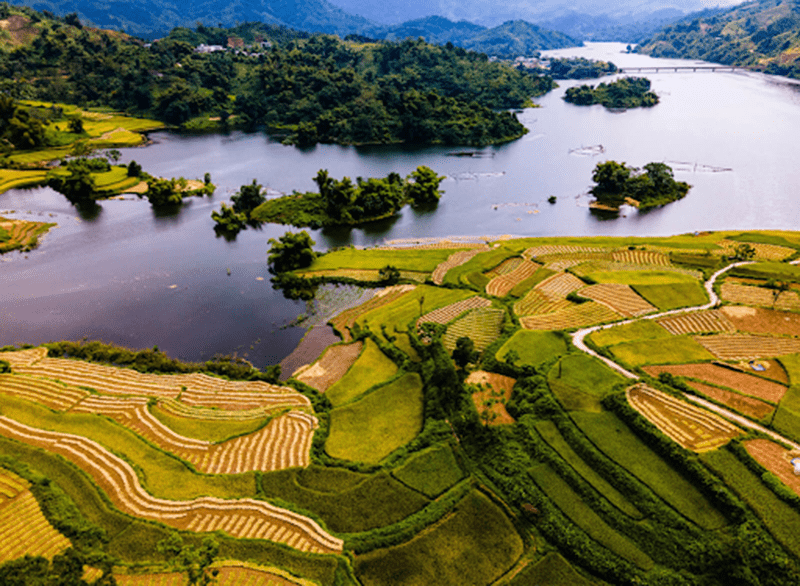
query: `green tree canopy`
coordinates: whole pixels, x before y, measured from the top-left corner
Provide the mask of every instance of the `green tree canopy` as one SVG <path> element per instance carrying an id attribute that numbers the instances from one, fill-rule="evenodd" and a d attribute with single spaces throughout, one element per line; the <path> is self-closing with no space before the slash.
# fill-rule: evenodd
<path id="1" fill-rule="evenodd" d="M 268 263 L 273 274 L 280 274 L 309 266 L 317 255 L 312 248 L 315 243 L 306 230 L 295 233 L 287 232 L 276 240 L 271 238 L 268 242 L 272 246 L 268 252 Z"/>

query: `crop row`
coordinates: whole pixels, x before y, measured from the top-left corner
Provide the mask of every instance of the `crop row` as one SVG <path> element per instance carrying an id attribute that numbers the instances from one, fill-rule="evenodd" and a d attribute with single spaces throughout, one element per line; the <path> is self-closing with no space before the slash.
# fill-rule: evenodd
<path id="1" fill-rule="evenodd" d="M 777 338 L 738 334 L 720 334 L 708 336 L 698 336 L 694 339 L 719 358 L 725 360 L 738 360 L 780 356 L 800 352 L 800 340 L 793 338 Z"/>
<path id="2" fill-rule="evenodd" d="M 755 249 L 755 257 L 759 259 L 781 261 L 796 253 L 794 249 L 787 247 L 763 243 L 746 243 Z M 720 254 L 731 254 L 736 247 L 742 245 L 742 242 L 727 240 L 721 240 L 715 243 L 723 248 Z"/>
<path id="3" fill-rule="evenodd" d="M 148 411 L 146 398 L 119 399 L 114 397 L 90 397 L 75 407 L 72 411 L 106 415 L 167 451 L 193 464 L 202 472 L 216 474 L 236 474 L 254 470 L 267 471 L 309 465 L 311 443 L 317 423 L 316 418 L 305 413 L 292 411 L 272 419 L 267 426 L 256 432 L 218 444 L 181 436 L 163 424 Z"/>
<path id="4" fill-rule="evenodd" d="M 23 366 L 27 366 L 46 358 L 48 353 L 47 348 L 43 347 L 37 347 L 24 350 L 5 352 L 0 353 L 0 359 L 11 363 L 12 369 Z"/>
<path id="5" fill-rule="evenodd" d="M 584 282 L 570 273 L 557 273 L 536 285 L 535 289 L 544 294 L 552 298 L 565 298 L 570 293 L 587 286 Z"/>
<path id="6" fill-rule="evenodd" d="M 490 279 L 503 275 L 509 274 L 518 268 L 523 263 L 524 259 L 520 257 L 512 257 L 504 260 L 498 265 L 492 269 L 483 274 Z"/>
<path id="7" fill-rule="evenodd" d="M 800 298 L 795 291 L 785 291 L 781 292 L 760 287 L 738 284 L 739 283 L 724 282 L 721 288 L 721 296 L 723 300 L 732 303 L 769 307 L 781 310 L 792 310 L 796 311 L 800 310 Z"/>
<path id="8" fill-rule="evenodd" d="M 115 574 L 114 576 L 117 586 L 186 586 L 187 582 L 187 577 L 185 573 L 173 572 L 171 573 L 135 574 Z"/>
<path id="9" fill-rule="evenodd" d="M 643 315 L 652 312 L 657 309 L 641 297 L 627 285 L 621 284 L 596 284 L 580 290 L 580 295 L 586 298 L 605 304 L 618 313 L 626 317 L 631 317 Z"/>
<path id="10" fill-rule="evenodd" d="M 458 338 L 468 336 L 474 343 L 476 350 L 483 351 L 486 347 L 500 336 L 501 328 L 505 315 L 504 311 L 500 309 L 482 308 L 470 311 L 467 315 L 448 326 L 447 330 L 443 338 L 443 344 L 450 352 L 454 349 Z"/>
<path id="11" fill-rule="evenodd" d="M 519 316 L 547 314 L 570 307 L 572 304 L 564 298 L 553 298 L 545 294 L 534 288 L 529 291 L 523 298 L 514 305 L 514 312 Z"/>
<path id="12" fill-rule="evenodd" d="M 200 419 L 214 421 L 246 421 L 250 420 L 263 419 L 280 407 L 272 407 L 268 406 L 251 409 L 231 410 L 226 410 L 192 406 L 187 405 L 178 400 L 170 399 L 160 399 L 158 405 L 162 410 L 175 416 L 193 419 Z"/>
<path id="13" fill-rule="evenodd" d="M 188 501 L 174 501 L 153 497 L 144 490 L 133 468 L 126 462 L 91 440 L 70 434 L 51 432 L 27 426 L 0 415 L 0 435 L 42 448 L 65 457 L 87 473 L 106 492 L 113 503 L 122 511 L 141 518 L 158 521 L 175 528 L 197 531 L 223 531 L 234 537 L 266 539 L 283 543 L 300 550 L 321 553 L 342 552 L 343 542 L 326 532 L 313 520 L 262 501 L 251 499 L 227 500 L 211 497 L 201 497 Z"/>
<path id="14" fill-rule="evenodd" d="M 486 249 L 486 244 L 482 242 L 463 242 L 446 240 L 438 240 L 422 244 L 420 240 L 398 239 L 391 242 L 398 244 L 397 246 L 387 246 L 375 247 L 374 250 L 389 250 L 393 251 L 402 250 L 430 250 L 453 249 Z M 412 242 L 420 242 L 416 244 L 408 244 Z"/>
<path id="15" fill-rule="evenodd" d="M 707 310 L 666 317 L 658 320 L 658 323 L 673 335 L 679 335 L 696 333 L 719 332 L 735 332 L 736 329 L 732 322 L 721 312 L 717 310 Z"/>
<path id="16" fill-rule="evenodd" d="M 215 563 L 212 567 L 216 575 L 215 586 L 313 586 L 311 582 L 291 575 L 286 572 L 270 568 L 261 568 L 253 564 L 241 563 L 241 565 L 233 565 L 237 562 L 226 562 L 219 565 Z"/>
<path id="17" fill-rule="evenodd" d="M 454 253 L 445 261 L 438 265 L 432 274 L 432 282 L 437 285 L 442 285 L 447 272 L 451 269 L 466 263 L 478 254 L 484 251 L 485 247 L 478 247 L 468 250 L 461 250 Z"/>
<path id="18" fill-rule="evenodd" d="M 608 252 L 607 249 L 594 247 L 562 245 L 542 245 L 527 249 L 523 254 L 528 259 L 551 255 L 576 255 L 599 252 Z"/>
<path id="19" fill-rule="evenodd" d="M 796 494 L 800 495 L 800 477 L 795 474 L 793 466 L 791 462 L 792 456 L 797 456 L 778 444 L 765 439 L 756 439 L 744 442 L 744 446 L 748 453 L 762 466 L 774 474 L 787 486 L 793 490 Z"/>
<path id="20" fill-rule="evenodd" d="M 0 378 L 0 393 L 11 395 L 39 403 L 56 410 L 67 410 L 79 401 L 88 395 L 88 391 L 68 386 L 47 379 L 15 374 L 2 374 Z"/>
<path id="21" fill-rule="evenodd" d="M 536 272 L 541 266 L 531 261 L 523 260 L 512 272 L 494 277 L 486 286 L 486 293 L 493 296 L 502 297 L 506 296 L 516 285 L 522 282 Z"/>
<path id="22" fill-rule="evenodd" d="M 370 299 L 361 305 L 342 311 L 328 322 L 339 332 L 345 342 L 353 340 L 349 330 L 358 318 L 368 312 L 391 303 L 398 299 L 415 288 L 415 285 L 397 285 L 383 289 Z"/>
<path id="23" fill-rule="evenodd" d="M 668 256 L 660 252 L 644 250 L 619 250 L 612 253 L 612 260 L 616 262 L 639 265 L 646 265 L 669 266 L 670 261 Z"/>
<path id="24" fill-rule="evenodd" d="M 520 321 L 524 328 L 532 330 L 565 330 L 589 326 L 619 320 L 621 316 L 606 306 L 595 302 L 589 302 L 576 305 L 548 314 L 522 317 Z"/>
<path id="25" fill-rule="evenodd" d="M 695 381 L 690 380 L 685 382 L 689 387 L 711 399 L 720 403 L 753 419 L 760 420 L 772 414 L 775 409 L 774 406 L 753 397 L 740 394 L 730 390 Z"/>
<path id="26" fill-rule="evenodd" d="M 17 476 L 5 471 L 0 470 L 0 494 L 8 499 L 14 498 L 17 495 L 27 489 L 28 486 L 26 482 Z M 3 499 L 0 499 L 0 503 L 2 503 Z"/>
<path id="27" fill-rule="evenodd" d="M 14 498 L 9 500 L 0 499 L 0 563 L 19 558 L 25 555 L 40 556 L 50 559 L 55 555 L 62 552 L 72 545 L 70 541 L 51 526 L 42 513 L 37 501 L 30 491 L 25 490 Z"/>
<path id="28" fill-rule="evenodd" d="M 686 449 L 700 452 L 716 449 L 741 433 L 739 429 L 721 417 L 661 392 L 640 384 L 627 389 L 627 397 L 630 404 L 646 418 L 668 436 Z"/>
<path id="29" fill-rule="evenodd" d="M 572 272 L 579 276 L 585 276 L 597 272 L 612 272 L 625 271 L 634 272 L 659 270 L 657 272 L 667 272 L 685 275 L 701 281 L 704 277 L 700 271 L 672 266 L 658 266 L 656 270 L 652 265 L 647 265 L 609 261 L 590 261 L 573 268 Z"/>
<path id="30" fill-rule="evenodd" d="M 425 314 L 416 321 L 418 327 L 423 323 L 428 323 L 447 324 L 462 315 L 466 312 L 475 309 L 491 307 L 491 301 L 482 297 L 476 295 L 429 312 Z"/>

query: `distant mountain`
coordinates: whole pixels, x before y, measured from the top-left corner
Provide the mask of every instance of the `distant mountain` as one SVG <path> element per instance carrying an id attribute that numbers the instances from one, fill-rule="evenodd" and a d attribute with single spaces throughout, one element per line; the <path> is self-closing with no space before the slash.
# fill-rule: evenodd
<path id="1" fill-rule="evenodd" d="M 721 12 L 694 15 L 664 29 L 640 45 L 638 52 L 660 57 L 700 59 L 727 64 L 745 66 L 770 73 L 800 78 L 800 2 L 796 0 L 759 0 Z"/>
<path id="2" fill-rule="evenodd" d="M 620 41 L 634 43 L 653 35 L 665 26 L 673 23 L 685 17 L 684 13 L 676 9 L 669 8 L 649 14 L 645 19 L 638 19 L 634 17 L 620 18 L 612 18 L 605 14 L 597 15 L 572 11 L 554 19 L 536 23 L 544 28 L 561 32 L 573 38 L 585 41 Z"/>
<path id="3" fill-rule="evenodd" d="M 352 15 L 324 0 L 202 0 L 198 2 L 183 0 L 141 0 L 134 2 L 122 0 L 12 0 L 11 4 L 31 6 L 39 10 L 47 10 L 62 16 L 76 11 L 81 20 L 101 28 L 119 30 L 140 36 L 151 37 L 162 35 L 177 26 L 193 26 L 199 22 L 210 25 L 232 26 L 241 22 L 254 21 L 287 26 L 307 31 L 333 33 L 342 35 L 363 30 L 375 24 L 364 18 Z"/>
<path id="4" fill-rule="evenodd" d="M 541 50 L 580 46 L 581 43 L 561 33 L 544 29 L 524 21 L 517 20 L 507 22 L 497 27 L 483 31 L 461 44 L 464 48 L 502 57 L 512 57 L 522 55 L 532 55 Z"/>
<path id="5" fill-rule="evenodd" d="M 372 30 L 368 33 L 377 38 L 389 40 L 398 40 L 422 37 L 429 43 L 443 44 L 450 42 L 459 45 L 468 39 L 486 30 L 486 27 L 465 21 L 454 22 L 448 19 L 438 16 L 431 16 L 405 22 L 399 25 L 388 27 L 380 27 Z"/>

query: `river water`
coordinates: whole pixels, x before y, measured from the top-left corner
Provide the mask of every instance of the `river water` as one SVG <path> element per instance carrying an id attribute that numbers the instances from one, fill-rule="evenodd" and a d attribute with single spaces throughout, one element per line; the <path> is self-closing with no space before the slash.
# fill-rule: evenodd
<path id="1" fill-rule="evenodd" d="M 83 217 L 63 197 L 46 188 L 12 191 L 0 196 L 0 212 L 6 215 L 59 223 L 35 252 L 5 255 L 0 263 L 0 344 L 89 337 L 140 348 L 157 346 L 173 357 L 200 361 L 218 353 L 244 356 L 259 367 L 281 361 L 300 341 L 305 330 L 288 325 L 306 309 L 304 303 L 288 301 L 270 288 L 266 263 L 267 239 L 281 235 L 287 228 L 271 225 L 241 233 L 233 243 L 215 236 L 210 213 L 242 185 L 255 179 L 275 192 L 314 190 L 313 176 L 323 167 L 334 177 L 384 176 L 393 170 L 404 175 L 424 164 L 449 177 L 442 185 L 445 193 L 436 211 L 419 212 L 406 208 L 398 217 L 361 228 L 313 231 L 319 250 L 350 244 L 367 246 L 392 239 L 465 235 L 664 235 L 714 229 L 794 229 L 800 226 L 800 209 L 796 199 L 800 170 L 794 162 L 794 137 L 800 125 L 800 86 L 788 80 L 754 73 L 646 73 L 662 102 L 654 108 L 611 113 L 601 106 L 575 107 L 561 100 L 566 88 L 581 82 L 566 82 L 518 116 L 531 132 L 511 144 L 480 149 L 476 157 L 452 156 L 453 148 L 344 147 L 324 144 L 308 149 L 285 146 L 261 134 L 185 136 L 164 132 L 151 134 L 154 145 L 123 151 L 122 163 L 134 159 L 153 175 L 198 178 L 208 171 L 218 188 L 213 198 L 191 200 L 177 215 L 157 215 L 145 200 L 104 201 L 98 213 Z M 693 185 L 686 199 L 643 214 L 628 208 L 614 219 L 591 212 L 586 194 L 595 164 L 611 158 L 638 167 L 655 160 L 672 164 L 677 178 Z M 624 45 L 598 42 L 581 48 L 547 52 L 559 56 L 580 56 L 614 61 L 618 66 L 687 65 L 685 61 L 665 60 L 621 53 Z M 558 197 L 555 204 L 546 203 L 550 194 Z"/>

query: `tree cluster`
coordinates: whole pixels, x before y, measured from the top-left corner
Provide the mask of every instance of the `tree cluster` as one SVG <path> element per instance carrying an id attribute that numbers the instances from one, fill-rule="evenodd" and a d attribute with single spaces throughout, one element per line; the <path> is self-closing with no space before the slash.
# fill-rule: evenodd
<path id="1" fill-rule="evenodd" d="M 672 169 L 664 163 L 652 162 L 647 164 L 640 170 L 612 160 L 597 164 L 593 173 L 592 178 L 596 185 L 590 191 L 599 203 L 617 208 L 627 197 L 638 202 L 640 209 L 661 205 L 683 198 L 691 187 L 687 183 L 675 181 Z"/>
<path id="2" fill-rule="evenodd" d="M 587 59 L 580 57 L 578 58 L 563 58 L 559 59 L 555 58 L 550 60 L 549 69 L 549 74 L 552 78 L 557 80 L 576 79 L 586 79 L 597 78 L 615 73 L 619 70 L 614 63 Z"/>
<path id="3" fill-rule="evenodd" d="M 626 77 L 610 83 L 601 83 L 596 88 L 591 85 L 581 85 L 567 89 L 563 100 L 576 105 L 586 105 L 601 104 L 607 108 L 614 109 L 623 109 L 639 107 L 652 107 L 659 102 L 658 96 L 650 90 L 651 85 L 649 79 L 645 78 Z"/>
<path id="4" fill-rule="evenodd" d="M 31 115 L 28 109 L 21 106 L 12 98 L 7 95 L 0 94 L 0 148 L 6 151 L 10 148 L 29 149 L 41 146 L 46 143 L 44 126 L 39 119 Z"/>

